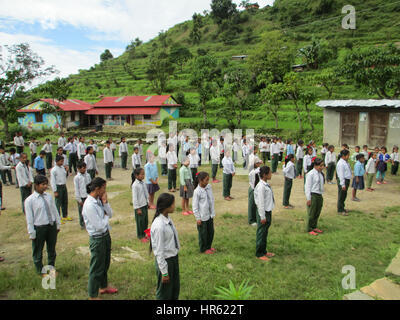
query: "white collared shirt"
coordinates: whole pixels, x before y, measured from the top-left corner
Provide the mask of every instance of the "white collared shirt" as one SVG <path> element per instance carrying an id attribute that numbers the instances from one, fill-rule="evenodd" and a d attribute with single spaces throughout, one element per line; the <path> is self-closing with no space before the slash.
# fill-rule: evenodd
<path id="1" fill-rule="evenodd" d="M 25 215 L 27 223 L 27 229 L 31 239 L 33 240 L 36 239 L 36 232 L 34 226 L 41 226 L 50 224 L 51 222 L 55 222 L 59 231 L 61 223 L 60 216 L 56 207 L 54 200 L 51 195 L 45 192 L 43 194 L 43 199 L 40 194 L 35 191 L 35 192 L 26 199 L 24 203 L 25 211 Z M 52 221 L 50 221 L 46 212 L 45 205 L 43 201 L 46 201 L 50 210 Z"/>
<path id="2" fill-rule="evenodd" d="M 220 154 L 218 146 L 216 146 L 212 145 L 210 149 L 210 154 L 212 162 L 212 164 L 219 164 L 220 160 Z"/>
<path id="3" fill-rule="evenodd" d="M 262 180 L 261 179 L 255 188 L 254 193 L 254 199 L 258 210 L 257 211 L 262 221 L 266 218 L 265 212 L 271 212 L 275 208 L 275 204 L 273 192 L 269 184 Z"/>
<path id="4" fill-rule="evenodd" d="M 335 163 L 336 165 L 337 159 L 336 154 L 335 152 L 327 151 L 325 158 L 325 165 L 327 166 L 331 163 Z"/>
<path id="5" fill-rule="evenodd" d="M 302 147 L 298 146 L 297 145 L 296 155 L 296 159 L 299 160 L 303 159 L 304 157 L 304 152 Z"/>
<path id="6" fill-rule="evenodd" d="M 96 159 L 94 155 L 92 154 L 87 154 L 84 159 L 85 164 L 86 162 L 87 170 L 94 170 L 98 171 L 98 169 Z"/>
<path id="7" fill-rule="evenodd" d="M 59 166 L 57 165 L 51 169 L 50 176 L 50 184 L 53 191 L 53 192 L 57 192 L 57 186 L 60 185 L 66 185 L 67 181 L 66 171 L 64 167 L 65 166 Z"/>
<path id="8" fill-rule="evenodd" d="M 188 157 L 190 162 L 189 167 L 190 168 L 198 168 L 199 160 L 200 159 L 197 153 L 193 154 L 195 155 L 189 154 L 189 156 Z"/>
<path id="9" fill-rule="evenodd" d="M 36 143 L 31 142 L 29 145 L 29 149 L 30 149 L 32 155 L 37 153 L 37 147 Z"/>
<path id="10" fill-rule="evenodd" d="M 283 172 L 285 177 L 293 180 L 294 178 L 295 180 L 295 166 L 293 162 L 291 161 L 289 161 L 288 164 L 283 166 Z"/>
<path id="11" fill-rule="evenodd" d="M 128 147 L 126 142 L 121 142 L 119 146 L 119 156 L 123 155 L 121 154 L 124 153 L 128 153 Z"/>
<path id="12" fill-rule="evenodd" d="M 336 170 L 337 176 L 340 182 L 341 187 L 345 186 L 345 181 L 346 179 L 349 180 L 352 178 L 352 173 L 351 168 L 348 162 L 342 159 L 341 158 L 337 164 Z"/>
<path id="13" fill-rule="evenodd" d="M 367 163 L 365 170 L 366 170 L 366 173 L 373 174 L 377 173 L 376 172 L 376 159 L 370 158 Z"/>
<path id="14" fill-rule="evenodd" d="M 52 145 L 51 143 L 47 144 L 49 143 L 45 143 L 41 150 L 45 151 L 47 153 L 52 153 Z"/>
<path id="15" fill-rule="evenodd" d="M 79 172 L 74 178 L 75 196 L 76 200 L 79 202 L 88 197 L 87 190 L 87 185 L 91 184 L 91 179 L 90 175 L 86 172 L 87 173 L 83 174 Z"/>
<path id="16" fill-rule="evenodd" d="M 60 137 L 58 140 L 58 147 L 62 147 L 64 148 L 66 146 L 67 142 L 66 138 L 64 137 Z"/>
<path id="17" fill-rule="evenodd" d="M 390 157 L 391 157 L 391 159 L 395 162 L 399 162 L 399 153 L 392 153 Z"/>
<path id="18" fill-rule="evenodd" d="M 139 165 L 140 168 L 142 166 L 141 161 L 140 154 L 138 153 L 133 153 L 132 158 L 132 164 L 133 168 L 136 168 L 136 165 Z"/>
<path id="19" fill-rule="evenodd" d="M 256 168 L 256 169 L 251 170 L 249 174 L 249 184 L 250 186 L 254 191 L 255 187 L 256 175 L 259 175 L 260 171 L 260 168 Z"/>
<path id="20" fill-rule="evenodd" d="M 279 143 L 272 143 L 271 146 L 271 153 L 274 154 L 280 154 L 280 147 Z"/>
<path id="21" fill-rule="evenodd" d="M 249 146 L 247 144 L 243 144 L 242 149 L 242 151 L 243 157 L 247 157 L 248 154 L 249 156 L 250 151 Z"/>
<path id="22" fill-rule="evenodd" d="M 112 151 L 109 148 L 105 147 L 103 151 L 104 161 L 105 164 L 115 161 L 113 159 Z"/>
<path id="23" fill-rule="evenodd" d="M 167 155 L 168 169 L 172 170 L 175 169 L 173 165 L 176 165 L 177 163 L 177 156 L 175 151 L 168 151 Z"/>
<path id="24" fill-rule="evenodd" d="M 65 154 L 62 154 L 62 156 L 64 159 L 63 167 L 64 166 L 65 167 L 69 165 L 68 158 Z M 57 166 L 56 163 L 56 159 L 54 159 L 53 163 L 53 167 Z"/>
<path id="25" fill-rule="evenodd" d="M 323 194 L 324 192 L 324 178 L 322 174 L 315 169 L 312 169 L 306 176 L 305 191 L 306 198 L 309 202 L 311 199 L 311 193 Z"/>
<path id="26" fill-rule="evenodd" d="M 260 152 L 266 152 L 268 151 L 267 146 L 268 146 L 267 142 L 261 141 L 259 144 L 259 148 Z"/>
<path id="27" fill-rule="evenodd" d="M 109 225 L 109 219 L 112 218 L 113 213 L 109 203 L 103 204 L 101 200 L 93 198 L 91 195 L 88 195 L 83 207 L 82 211 L 82 215 L 85 223 L 86 229 L 90 236 L 98 236 L 104 234 L 107 230 L 111 230 L 111 227 Z"/>
<path id="28" fill-rule="evenodd" d="M 17 180 L 18 181 L 18 185 L 20 188 L 28 185 L 28 183 L 33 183 L 34 181 L 33 175 L 31 170 L 25 165 L 21 162 L 15 167 Z"/>
<path id="29" fill-rule="evenodd" d="M 223 173 L 228 174 L 228 175 L 231 174 L 235 173 L 235 167 L 231 157 L 229 157 L 225 156 L 222 160 L 223 169 Z"/>
<path id="30" fill-rule="evenodd" d="M 14 145 L 18 146 L 19 147 L 23 147 L 24 145 L 24 140 L 22 136 L 15 136 L 14 139 Z"/>
<path id="31" fill-rule="evenodd" d="M 158 152 L 159 158 L 164 159 L 168 158 L 167 157 L 166 146 L 160 145 L 162 146 L 159 146 Z"/>
<path id="32" fill-rule="evenodd" d="M 86 150 L 87 148 L 85 143 L 81 142 L 78 145 L 77 152 L 78 158 L 81 159 L 81 157 L 86 155 Z"/>
<path id="33" fill-rule="evenodd" d="M 76 153 L 77 151 L 77 147 L 75 143 L 72 142 L 68 143 L 64 148 L 63 147 L 64 151 L 69 151 L 71 153 Z"/>
<path id="34" fill-rule="evenodd" d="M 147 188 L 144 182 L 137 179 L 136 179 L 132 185 L 132 196 L 134 209 L 139 209 L 148 205 L 149 201 L 148 203 L 149 196 Z"/>
<path id="35" fill-rule="evenodd" d="M 11 162 L 7 159 L 9 159 L 9 155 L 6 153 L 2 154 L 0 154 L 0 170 L 7 170 L 11 169 Z"/>
<path id="36" fill-rule="evenodd" d="M 303 169 L 306 174 L 307 172 L 307 168 L 312 165 L 312 156 L 307 154 L 307 155 L 304 156 L 303 161 Z"/>
<path id="37" fill-rule="evenodd" d="M 192 205 L 193 210 L 196 220 L 207 221 L 211 218 L 212 220 L 215 216 L 214 198 L 212 188 L 209 183 L 204 189 L 199 184 L 194 191 Z"/>
<path id="38" fill-rule="evenodd" d="M 159 269 L 162 274 L 168 274 L 168 265 L 166 259 L 174 257 L 179 253 L 180 245 L 177 231 L 171 219 L 166 217 L 162 213 L 157 217 L 156 217 L 151 226 L 151 241 L 153 252 L 156 258 Z M 176 238 L 178 248 L 176 248 L 175 239 Z"/>

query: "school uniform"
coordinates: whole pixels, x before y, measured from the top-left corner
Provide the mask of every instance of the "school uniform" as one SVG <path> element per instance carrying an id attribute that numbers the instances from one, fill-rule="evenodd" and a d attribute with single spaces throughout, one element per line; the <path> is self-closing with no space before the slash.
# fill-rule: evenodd
<path id="1" fill-rule="evenodd" d="M 257 208 L 257 216 L 256 214 L 257 221 L 256 244 L 256 256 L 259 257 L 265 256 L 267 253 L 267 243 L 268 231 L 272 221 L 272 211 L 275 206 L 274 194 L 270 186 L 266 181 L 260 180 L 255 188 L 254 193 L 254 197 Z M 265 219 L 268 222 L 264 225 L 260 222 Z"/>
<path id="2" fill-rule="evenodd" d="M 239 146 L 235 141 L 232 146 L 232 152 L 233 156 L 232 157 L 233 162 L 236 163 L 238 160 L 238 156 Z"/>
<path id="3" fill-rule="evenodd" d="M 46 169 L 49 170 L 52 168 L 53 155 L 52 154 L 52 144 L 50 143 L 46 143 L 41 150 L 46 152 Z"/>
<path id="4" fill-rule="evenodd" d="M 78 158 L 77 151 L 77 144 L 74 142 L 69 142 L 64 148 L 65 151 L 69 151 L 69 162 L 70 166 L 69 168 L 69 172 L 72 173 L 72 169 L 74 169 L 75 173 L 77 173 L 77 162 Z"/>
<path id="5" fill-rule="evenodd" d="M 86 147 L 89 147 L 87 148 L 92 147 L 94 151 L 93 154 L 96 159 L 96 155 L 98 151 L 98 147 L 97 144 L 91 144 Z"/>
<path id="6" fill-rule="evenodd" d="M 0 171 L 1 177 L 3 184 L 7 185 L 7 179 L 8 177 L 8 182 L 12 184 L 13 183 L 12 178 L 11 165 L 12 163 L 8 160 L 9 156 L 8 154 L 4 153 L 5 154 L 0 154 Z"/>
<path id="7" fill-rule="evenodd" d="M 66 155 L 62 154 L 61 156 L 62 156 L 64 160 L 63 165 L 65 169 L 66 166 L 67 168 L 69 164 L 68 161 L 68 157 Z M 54 159 L 53 166 L 54 167 L 56 166 L 56 162 Z M 56 157 L 58 155 L 57 153 Z"/>
<path id="8" fill-rule="evenodd" d="M 221 169 L 223 168 L 222 161 L 223 160 L 226 147 L 226 144 L 223 142 L 219 142 L 219 146 L 218 144 L 220 154 L 219 157 L 220 157 L 220 161 L 219 164 Z"/>
<path id="9" fill-rule="evenodd" d="M 391 169 L 391 174 L 396 176 L 399 168 L 399 153 L 392 153 L 390 157 L 392 159 L 393 163 Z"/>
<path id="10" fill-rule="evenodd" d="M 176 189 L 177 170 L 175 166 L 173 165 L 177 165 L 177 154 L 174 152 L 168 151 L 167 153 L 168 173 L 168 190 L 175 189 Z"/>
<path id="11" fill-rule="evenodd" d="M 45 168 L 44 159 L 39 156 L 35 157 L 34 166 L 36 170 L 37 175 L 45 175 Z"/>
<path id="12" fill-rule="evenodd" d="M 242 154 L 244 159 L 243 168 L 247 169 L 249 164 L 249 160 L 250 150 L 248 145 L 247 144 L 243 144 L 242 149 Z"/>
<path id="13" fill-rule="evenodd" d="M 217 173 L 219 161 L 220 161 L 219 157 L 219 153 L 218 146 L 216 146 L 212 145 L 210 149 L 210 153 L 212 165 L 212 179 L 215 180 L 216 180 Z"/>
<path id="14" fill-rule="evenodd" d="M 33 175 L 31 170 L 26 165 L 21 162 L 15 167 L 18 186 L 20 190 L 21 197 L 22 209 L 25 215 L 25 208 L 24 204 L 26 200 L 32 193 L 32 185 L 34 181 Z M 31 186 L 27 186 L 30 182 Z"/>
<path id="15" fill-rule="evenodd" d="M 323 204 L 324 182 L 324 178 L 323 174 L 319 172 L 315 169 L 312 169 L 306 176 L 305 193 L 307 201 L 311 201 L 311 205 L 307 207 L 308 218 L 307 227 L 307 232 L 310 232 L 317 228 L 318 220 L 322 210 Z"/>
<path id="16" fill-rule="evenodd" d="M 50 177 L 50 184 L 53 191 L 58 193 L 58 197 L 55 197 L 56 208 L 61 216 L 61 210 L 64 219 L 68 217 L 68 193 L 66 184 L 67 182 L 66 171 L 63 166 L 56 166 L 51 170 Z"/>
<path id="17" fill-rule="evenodd" d="M 209 160 L 210 162 L 210 142 L 204 138 L 202 144 L 204 148 L 204 159 L 206 162 L 206 164 Z"/>
<path id="18" fill-rule="evenodd" d="M 60 137 L 58 140 L 58 148 L 62 147 L 63 149 L 63 153 L 66 154 L 66 150 L 64 150 L 64 148 L 67 144 L 67 139 L 64 137 Z"/>
<path id="19" fill-rule="evenodd" d="M 121 159 L 121 166 L 123 169 L 127 169 L 127 165 L 128 151 L 128 146 L 126 142 L 121 142 L 119 146 L 119 155 Z"/>
<path id="20" fill-rule="evenodd" d="M 26 199 L 24 206 L 24 210 L 26 213 L 27 228 L 29 236 L 32 241 L 32 252 L 34 265 L 38 274 L 42 274 L 43 264 L 42 260 L 44 244 L 46 243 L 46 247 L 48 258 L 48 265 L 55 267 L 57 235 L 61 225 L 60 218 L 57 211 L 54 200 L 51 195 L 45 192 L 41 195 L 36 191 Z"/>
<path id="21" fill-rule="evenodd" d="M 359 161 L 357 161 L 354 167 L 354 176 L 352 186 L 353 189 L 360 190 L 364 190 L 365 186 L 364 182 L 364 178 L 365 170 L 363 164 Z M 357 179 L 358 177 L 358 181 L 357 183 Z"/>
<path id="22" fill-rule="evenodd" d="M 104 160 L 105 168 L 106 179 L 111 179 L 112 165 L 113 167 L 114 158 L 112 152 L 110 148 L 105 147 L 103 151 Z"/>
<path id="23" fill-rule="evenodd" d="M 184 199 L 189 199 L 193 197 L 194 188 L 193 181 L 190 169 L 184 165 L 183 164 L 179 171 L 180 177 L 180 197 Z M 187 191 L 183 191 L 185 186 L 187 187 Z"/>
<path id="24" fill-rule="evenodd" d="M 194 155 L 190 153 L 188 157 L 190 162 L 189 167 L 191 171 L 192 179 L 194 187 L 195 188 L 197 188 L 198 183 L 197 179 L 197 175 L 199 163 L 199 157 L 196 152 Z"/>
<path id="25" fill-rule="evenodd" d="M 29 147 L 31 154 L 31 162 L 30 162 L 33 167 L 34 167 L 34 161 L 37 156 L 37 147 L 36 143 L 31 142 L 29 146 Z"/>
<path id="26" fill-rule="evenodd" d="M 156 192 L 160 190 L 160 188 L 158 184 L 154 184 L 149 180 L 151 179 L 154 181 L 159 177 L 158 172 L 158 168 L 156 163 L 152 163 L 148 162 L 144 167 L 145 175 L 145 183 L 149 194 L 155 194 Z"/>
<path id="27" fill-rule="evenodd" d="M 376 177 L 377 181 L 381 181 L 382 182 L 384 181 L 387 169 L 387 161 L 389 161 L 391 159 L 389 155 L 387 153 L 385 154 L 379 153 L 377 159 L 378 162 L 377 167 L 377 175 Z"/>
<path id="28" fill-rule="evenodd" d="M 215 215 L 214 198 L 211 185 L 209 183 L 204 189 L 199 185 L 194 192 L 192 206 L 194 214 L 196 221 L 201 220 L 201 226 L 197 225 L 199 244 L 200 252 L 202 253 L 206 251 L 211 249 L 214 236 L 214 223 L 213 223 Z"/>
<path id="29" fill-rule="evenodd" d="M 16 147 L 16 152 L 20 154 L 23 153 L 24 149 L 24 140 L 22 136 L 15 136 L 14 139 L 14 144 Z"/>
<path id="30" fill-rule="evenodd" d="M 324 161 L 327 169 L 327 178 L 328 182 L 331 182 L 333 179 L 334 174 L 336 167 L 337 157 L 335 152 L 327 151 Z"/>
<path id="31" fill-rule="evenodd" d="M 300 146 L 298 146 L 296 152 L 296 157 L 297 161 L 296 168 L 296 172 L 297 176 L 302 176 L 303 168 L 304 151 L 302 147 Z"/>
<path id="32" fill-rule="evenodd" d="M 135 151 L 132 155 L 131 160 L 132 158 L 132 164 L 133 170 L 139 168 L 143 167 L 142 166 L 141 158 L 139 153 L 135 153 Z"/>
<path id="33" fill-rule="evenodd" d="M 341 158 L 337 164 L 336 171 L 338 183 L 338 201 L 337 205 L 338 213 L 341 213 L 345 212 L 345 201 L 347 197 L 347 194 L 350 183 L 350 181 L 352 177 L 352 173 L 351 168 L 348 162 L 342 159 Z M 341 189 L 345 186 L 346 190 Z"/>
<path id="34" fill-rule="evenodd" d="M 86 168 L 87 172 L 90 176 L 92 180 L 95 178 L 96 174 L 97 171 L 98 173 L 98 168 L 95 156 L 93 155 L 95 154 L 87 154 L 84 159 L 85 165 L 86 163 Z"/>
<path id="35" fill-rule="evenodd" d="M 289 144 L 286 146 L 286 154 L 287 156 L 291 154 L 295 155 L 293 154 L 295 154 L 293 148 L 293 146 Z"/>
<path id="36" fill-rule="evenodd" d="M 86 144 L 82 142 L 81 141 L 78 145 L 77 152 L 77 156 L 79 161 L 85 160 L 84 159 L 84 158 L 86 154 L 87 148 Z"/>
<path id="37" fill-rule="evenodd" d="M 371 190 L 373 179 L 376 173 L 376 159 L 370 158 L 367 163 L 366 167 L 365 168 L 367 175 L 367 188 Z"/>
<path id="38" fill-rule="evenodd" d="M 254 193 L 256 177 L 258 175 L 259 178 L 260 167 L 252 170 L 249 174 L 249 179 L 248 200 L 248 221 L 249 225 L 251 225 L 257 222 L 257 216 L 256 218 L 257 213 L 257 209 L 254 198 Z"/>
<path id="39" fill-rule="evenodd" d="M 84 203 L 86 200 L 88 196 L 88 187 L 90 184 L 92 180 L 90 176 L 87 172 L 83 174 L 79 172 L 74 178 L 75 195 L 78 205 L 79 222 L 81 227 L 83 228 L 85 227 L 84 220 L 82 215 L 82 211 Z M 82 204 L 79 203 L 82 202 Z"/>
<path id="40" fill-rule="evenodd" d="M 117 148 L 116 144 L 113 142 L 111 144 L 110 142 L 110 147 L 112 154 L 113 159 L 115 159 L 115 152 Z"/>
<path id="41" fill-rule="evenodd" d="M 148 227 L 148 215 L 149 193 L 145 183 L 146 182 L 136 179 L 132 186 L 132 196 L 135 216 L 137 235 L 138 239 L 142 239 L 146 237 L 145 231 Z M 138 213 L 139 209 L 143 212 L 140 216 Z"/>
<path id="42" fill-rule="evenodd" d="M 276 173 L 277 171 L 280 154 L 280 149 L 279 144 L 275 143 L 272 143 L 271 145 L 272 161 L 271 165 L 272 169 L 272 173 Z"/>
<path id="43" fill-rule="evenodd" d="M 259 144 L 259 148 L 262 158 L 263 162 L 266 163 L 267 157 L 267 144 L 268 146 L 267 142 L 265 142 L 261 141 Z"/>
<path id="44" fill-rule="evenodd" d="M 233 175 L 235 172 L 235 167 L 231 157 L 226 157 L 222 160 L 223 168 L 223 198 L 230 197 L 232 185 Z"/>
<path id="45" fill-rule="evenodd" d="M 283 171 L 285 180 L 284 184 L 283 201 L 283 206 L 289 206 L 289 201 L 293 183 L 293 179 L 295 179 L 296 175 L 296 171 L 294 163 L 290 160 L 287 165 L 284 166 Z"/>
<path id="46" fill-rule="evenodd" d="M 312 170 L 312 156 L 307 154 L 307 155 L 304 156 L 303 161 L 304 180 L 304 184 L 306 181 L 306 174 L 310 171 Z"/>
<path id="47" fill-rule="evenodd" d="M 325 161 L 326 153 L 327 155 L 328 149 L 325 147 L 323 147 L 321 151 L 322 160 Z"/>
<path id="48" fill-rule="evenodd" d="M 89 297 L 94 298 L 98 296 L 100 288 L 108 288 L 108 278 L 107 273 L 110 265 L 111 257 L 111 243 L 109 219 L 112 218 L 113 213 L 109 203 L 103 204 L 101 200 L 94 198 L 89 194 L 82 209 L 82 214 L 87 231 L 90 237 L 89 242 L 89 246 L 91 253 L 90 267 L 89 272 L 88 291 Z"/>
<path id="49" fill-rule="evenodd" d="M 171 219 L 161 214 L 154 219 L 151 228 L 151 239 L 152 249 L 155 256 L 155 263 L 157 278 L 157 285 L 156 296 L 157 300 L 178 300 L 179 296 L 180 288 L 179 261 L 178 253 L 180 249 L 180 245 L 177 231 Z M 168 275 L 170 279 L 169 283 L 162 283 L 162 275 Z"/>
<path id="50" fill-rule="evenodd" d="M 165 146 L 159 146 L 158 149 L 158 157 L 160 160 L 161 170 L 161 174 L 162 176 L 166 176 L 168 174 L 167 157 L 167 147 Z"/>

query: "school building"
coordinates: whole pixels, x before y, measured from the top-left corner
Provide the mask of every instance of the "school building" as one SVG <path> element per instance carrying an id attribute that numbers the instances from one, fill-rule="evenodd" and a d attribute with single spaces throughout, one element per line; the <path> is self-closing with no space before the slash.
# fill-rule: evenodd
<path id="1" fill-rule="evenodd" d="M 171 120 L 179 118 L 179 107 L 181 107 L 174 99 L 171 95 L 160 95 L 156 96 L 138 96 L 116 97 L 106 97 L 94 105 L 90 110 L 86 111 L 86 114 L 89 118 L 90 125 L 102 124 L 108 126 L 127 126 L 131 125 L 140 126 L 161 126 L 164 119 L 168 119 Z"/>
<path id="2" fill-rule="evenodd" d="M 317 106 L 324 108 L 324 142 L 337 146 L 346 143 L 350 146 L 354 146 L 358 145 L 362 147 L 365 143 L 371 149 L 377 146 L 386 146 L 390 151 L 394 145 L 400 145 L 400 100 L 325 100 L 317 103 Z"/>
<path id="3" fill-rule="evenodd" d="M 58 106 L 66 113 L 66 119 L 64 125 L 66 129 L 82 126 L 88 126 L 88 118 L 85 112 L 89 110 L 92 106 L 91 104 L 77 99 L 68 99 L 61 102 L 51 99 L 42 99 L 34 101 L 30 104 L 19 109 L 18 112 L 25 115 L 18 117 L 18 124 L 31 130 L 44 128 L 59 129 L 59 123 L 62 121 L 57 121 L 55 114 L 43 114 L 42 111 L 45 103 L 52 105 Z M 60 120 L 59 115 L 58 118 Z"/>

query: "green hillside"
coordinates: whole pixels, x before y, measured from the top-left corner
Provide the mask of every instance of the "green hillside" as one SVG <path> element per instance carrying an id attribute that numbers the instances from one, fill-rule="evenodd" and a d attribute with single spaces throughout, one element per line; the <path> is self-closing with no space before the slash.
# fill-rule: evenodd
<path id="1" fill-rule="evenodd" d="M 193 27 L 193 20 L 177 24 L 158 37 L 137 47 L 133 51 L 128 50 L 120 56 L 97 64 L 88 70 L 80 70 L 79 74 L 69 76 L 69 81 L 73 84 L 71 97 L 97 103 L 101 96 L 151 95 L 156 93 L 146 75 L 151 54 L 164 40 L 166 52 L 179 45 L 187 47 L 195 58 L 202 51 L 215 56 L 225 67 L 241 64 L 246 69 L 253 54 L 266 39 L 265 34 L 271 31 L 278 30 L 287 38 L 291 46 L 297 50 L 311 43 L 312 39 L 318 39 L 325 42 L 329 48 L 337 53 L 337 58 L 327 60 L 316 70 L 307 70 L 300 75 L 306 77 L 319 73 L 324 69 L 338 66 L 346 53 L 357 48 L 372 46 L 393 42 L 400 43 L 400 1 L 374 0 L 355 0 L 351 2 L 357 12 L 357 30 L 342 30 L 342 20 L 345 15 L 341 13 L 343 7 L 349 1 L 341 0 L 276 0 L 274 6 L 251 10 L 242 11 L 233 24 L 220 27 L 215 23 L 210 14 L 201 14 L 202 25 L 200 29 L 201 39 L 198 44 L 194 44 L 190 37 Z M 164 93 L 172 94 L 185 104 L 181 122 L 191 122 L 201 115 L 198 109 L 198 97 L 189 80 L 192 70 L 190 60 L 181 68 L 177 66 L 168 83 Z M 342 79 L 341 86 L 335 89 L 332 98 L 366 98 L 369 92 L 355 86 L 347 80 Z M 252 107 L 244 112 L 244 127 L 272 125 L 270 121 L 263 122 L 263 108 L 255 103 Z M 280 129 L 291 129 L 296 120 L 292 105 L 288 102 L 280 108 Z M 316 128 L 321 128 L 322 113 L 316 106 L 312 107 L 314 119 L 317 123 Z M 315 86 L 315 90 L 319 98 L 328 98 L 324 88 Z M 250 59 L 242 61 L 234 61 L 231 56 L 248 55 Z M 293 63 L 305 63 L 301 56 L 296 56 Z M 223 120 L 214 117 L 212 123 L 223 125 Z M 210 113 L 211 117 L 220 111 L 216 109 Z"/>

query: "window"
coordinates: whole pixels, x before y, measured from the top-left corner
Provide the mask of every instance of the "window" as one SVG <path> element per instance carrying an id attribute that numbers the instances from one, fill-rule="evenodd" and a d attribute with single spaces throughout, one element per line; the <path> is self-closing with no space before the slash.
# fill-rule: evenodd
<path id="1" fill-rule="evenodd" d="M 150 115 L 144 115 L 144 119 L 147 120 L 151 120 L 152 118 L 152 116 Z"/>
<path id="2" fill-rule="evenodd" d="M 38 113 L 35 113 L 35 122 L 38 123 L 42 123 L 43 121 L 43 116 L 40 112 L 36 112 Z"/>
<path id="3" fill-rule="evenodd" d="M 75 112 L 71 112 L 70 115 L 70 117 L 71 121 L 75 121 Z"/>

